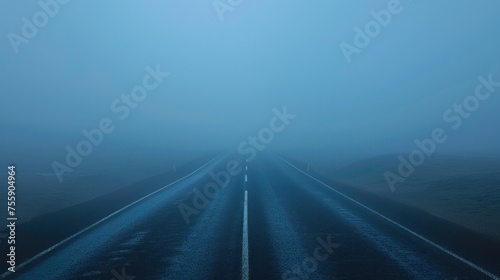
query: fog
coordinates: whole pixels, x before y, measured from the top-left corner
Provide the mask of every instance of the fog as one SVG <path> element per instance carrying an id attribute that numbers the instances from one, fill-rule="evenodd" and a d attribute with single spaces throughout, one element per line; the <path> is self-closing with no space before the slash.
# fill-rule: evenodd
<path id="1" fill-rule="evenodd" d="M 500 2 L 492 0 L 468 1 L 284 1 L 211 1 L 114 1 L 43 1 L 50 16 L 34 33 L 25 22 L 44 21 L 35 14 L 45 9 L 36 1 L 16 2 L 3 0 L 0 4 L 1 62 L 0 143 L 2 164 L 23 162 L 47 172 L 55 161 L 64 163 L 68 145 L 74 149 L 86 137 L 82 132 L 101 128 L 102 120 L 108 131 L 85 159 L 89 161 L 126 160 L 166 157 L 177 158 L 178 154 L 218 150 L 236 151 L 241 143 L 269 126 L 275 110 L 287 112 L 295 116 L 283 130 L 275 133 L 265 148 L 295 150 L 348 159 L 356 159 L 392 153 L 408 153 L 415 148 L 414 139 L 430 138 L 433 129 L 442 128 L 449 137 L 436 148 L 439 153 L 491 156 L 500 156 L 500 132 L 499 125 L 500 86 L 485 86 L 484 80 L 500 81 L 500 39 L 498 35 Z M 362 30 L 381 10 L 395 11 L 383 23 L 377 23 L 380 30 L 361 47 L 356 46 L 356 26 Z M 475 110 L 461 115 L 455 111 L 454 104 L 463 104 L 466 98 L 474 95 L 479 84 L 485 100 L 468 98 Z M 138 86 L 153 88 L 132 105 L 123 100 Z M 357 51 L 346 56 L 341 43 L 348 44 Z"/>

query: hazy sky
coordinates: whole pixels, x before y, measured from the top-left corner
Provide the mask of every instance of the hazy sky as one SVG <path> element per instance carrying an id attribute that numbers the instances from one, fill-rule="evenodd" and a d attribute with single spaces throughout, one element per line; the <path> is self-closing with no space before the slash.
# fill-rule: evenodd
<path id="1" fill-rule="evenodd" d="M 23 16 L 31 22 L 38 11 L 43 11 L 37 1 L 0 1 L 1 97 L 0 145 L 2 160 L 13 161 L 18 157 L 44 158 L 48 162 L 64 159 L 66 145 L 74 146 L 83 138 L 81 130 L 97 128 L 101 119 L 110 118 L 116 127 L 112 133 L 105 135 L 103 144 L 95 148 L 95 152 L 132 150 L 226 148 L 233 149 L 248 136 L 267 126 L 275 108 L 287 107 L 289 112 L 298 115 L 283 132 L 275 137 L 271 147 L 327 148 L 333 151 L 369 156 L 379 154 L 412 151 L 414 139 L 428 137 L 434 128 L 442 127 L 449 132 L 449 141 L 442 146 L 442 152 L 470 152 L 482 154 L 500 154 L 500 87 L 454 132 L 443 118 L 444 112 L 474 93 L 480 75 L 500 82 L 500 2 L 495 0 L 463 1 L 399 1 L 400 10 L 370 43 L 348 63 L 339 46 L 342 42 L 354 45 L 355 27 L 363 28 L 374 17 L 370 12 L 385 9 L 393 1 L 284 1 L 244 0 L 220 19 L 211 0 L 191 1 L 158 0 L 136 1 L 117 0 L 103 1 L 70 1 L 59 8 L 28 42 L 19 45 L 17 55 L 8 36 L 10 31 L 22 37 Z M 147 67 L 156 68 L 171 74 L 123 120 L 111 108 L 112 102 L 142 83 Z"/>

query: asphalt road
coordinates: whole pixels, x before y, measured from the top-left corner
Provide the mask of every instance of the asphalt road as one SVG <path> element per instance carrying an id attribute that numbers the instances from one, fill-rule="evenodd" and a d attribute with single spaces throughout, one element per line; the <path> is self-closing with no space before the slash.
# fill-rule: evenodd
<path id="1" fill-rule="evenodd" d="M 228 154 L 218 157 L 191 174 L 120 210 L 17 267 L 17 272 L 1 275 L 8 279 L 113 279 L 118 280 L 165 279 L 347 279 L 499 279 L 485 269 L 482 263 L 473 262 L 459 254 L 453 248 L 443 246 L 434 241 L 431 234 L 423 235 L 379 212 L 332 186 L 321 182 L 277 156 L 263 154 L 249 163 Z"/>

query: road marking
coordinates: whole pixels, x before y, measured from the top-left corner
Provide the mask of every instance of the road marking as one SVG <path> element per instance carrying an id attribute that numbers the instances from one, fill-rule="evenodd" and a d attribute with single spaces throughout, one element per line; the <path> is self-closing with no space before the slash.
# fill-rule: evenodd
<path id="1" fill-rule="evenodd" d="M 245 182 L 248 182 L 248 178 L 246 174 L 245 175 Z"/>
<path id="2" fill-rule="evenodd" d="M 54 250 L 60 247 L 64 244 L 68 242 L 100 224 L 112 217 L 120 213 L 143 200 L 181 181 L 197 172 L 201 169 L 208 165 L 224 154 L 220 154 L 194 171 L 183 177 L 155 191 L 135 201 L 105 217 L 91 225 L 76 233 L 54 245 L 38 254 L 26 261 L 20 264 L 16 268 L 16 272 L 23 267 L 45 255 Z M 6 272 L 2 274 L 1 273 L 0 277 L 3 278 L 13 273 L 11 272 Z"/>
<path id="3" fill-rule="evenodd" d="M 248 195 L 247 191 L 245 191 L 244 196 L 244 205 L 243 226 L 242 251 L 242 280 L 248 280 L 249 278 L 249 263 L 248 242 Z"/>
<path id="4" fill-rule="evenodd" d="M 500 277 L 499 277 L 475 264 L 465 259 L 443 247 L 424 237 L 404 226 L 398 223 L 370 208 L 357 201 L 337 190 L 308 174 L 296 167 L 292 164 L 286 160 L 277 155 L 276 156 L 289 165 L 303 174 L 309 177 L 315 181 L 330 189 L 341 196 L 345 198 L 367 210 L 371 212 L 385 220 L 395 225 L 401 229 L 411 234 L 429 244 L 449 255 L 469 266 L 484 274 L 489 277 L 496 280 L 500 280 Z"/>

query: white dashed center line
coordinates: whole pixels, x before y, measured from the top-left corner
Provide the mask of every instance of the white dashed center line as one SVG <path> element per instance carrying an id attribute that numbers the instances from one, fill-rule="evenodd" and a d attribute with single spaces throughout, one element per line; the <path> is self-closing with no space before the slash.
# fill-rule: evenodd
<path id="1" fill-rule="evenodd" d="M 242 280 L 248 280 L 249 278 L 249 264 L 248 243 L 248 194 L 246 190 L 245 189 L 244 201 L 244 205 L 243 226 L 242 251 Z"/>

